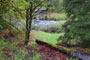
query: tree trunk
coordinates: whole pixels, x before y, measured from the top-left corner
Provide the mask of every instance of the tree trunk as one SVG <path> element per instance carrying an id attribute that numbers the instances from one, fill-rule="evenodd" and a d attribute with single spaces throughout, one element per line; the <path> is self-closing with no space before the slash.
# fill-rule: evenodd
<path id="1" fill-rule="evenodd" d="M 0 20 L 3 20 L 3 12 L 1 8 L 0 9 L 1 9 L 0 12 Z"/>
<path id="2" fill-rule="evenodd" d="M 29 39 L 31 30 L 32 18 L 33 17 L 32 14 L 33 12 L 32 7 L 32 3 L 30 3 L 31 5 L 29 9 L 27 9 L 26 14 L 26 34 L 25 41 L 25 45 L 28 45 L 29 40 L 30 38 Z"/>
<path id="3" fill-rule="evenodd" d="M 28 33 L 29 28 L 28 30 L 29 24 L 28 26 L 29 18 L 29 13 L 28 15 L 29 9 L 27 9 L 26 14 L 26 31 L 25 35 L 26 33 L 25 38 L 25 43 L 23 44 L 27 45 L 28 44 L 29 36 L 29 31 Z"/>

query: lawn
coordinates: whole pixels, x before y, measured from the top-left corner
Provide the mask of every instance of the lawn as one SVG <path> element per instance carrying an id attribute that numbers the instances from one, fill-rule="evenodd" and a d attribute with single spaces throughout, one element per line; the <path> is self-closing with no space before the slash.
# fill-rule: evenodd
<path id="1" fill-rule="evenodd" d="M 57 39 L 61 36 L 65 34 L 63 33 L 48 33 L 40 31 L 36 31 L 35 30 L 31 31 L 31 36 L 33 41 L 32 44 L 35 44 L 35 40 L 37 39 L 45 42 L 53 44 L 57 43 Z"/>
<path id="2" fill-rule="evenodd" d="M 67 20 L 67 17 L 65 13 L 49 13 L 47 14 L 48 18 L 48 19 L 53 20 Z"/>

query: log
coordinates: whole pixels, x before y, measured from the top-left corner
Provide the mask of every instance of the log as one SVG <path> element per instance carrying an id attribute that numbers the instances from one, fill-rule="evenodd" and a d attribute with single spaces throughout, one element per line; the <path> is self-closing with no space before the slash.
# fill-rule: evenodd
<path id="1" fill-rule="evenodd" d="M 50 48 L 61 52 L 70 56 L 70 57 L 77 58 L 80 60 L 90 60 L 90 55 L 86 54 L 80 53 L 75 50 L 70 49 L 62 46 L 58 46 L 53 44 L 51 44 L 38 40 L 36 40 L 36 43 L 42 45 L 47 45 L 47 47 L 51 47 Z"/>

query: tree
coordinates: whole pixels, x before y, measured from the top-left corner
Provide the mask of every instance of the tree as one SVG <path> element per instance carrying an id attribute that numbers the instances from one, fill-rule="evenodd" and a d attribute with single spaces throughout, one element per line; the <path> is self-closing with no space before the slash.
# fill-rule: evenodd
<path id="1" fill-rule="evenodd" d="M 35 16 L 38 11 L 39 13 L 40 8 L 45 7 L 43 6 L 47 6 L 47 0 L 26 0 L 27 4 L 29 1 L 29 6 L 26 10 L 26 34 L 25 41 L 25 45 L 27 45 L 29 41 L 30 34 L 32 21 Z M 36 12 L 36 10 L 37 10 L 37 11 Z"/>
<path id="2" fill-rule="evenodd" d="M 24 18 L 25 16 L 25 6 L 28 4 L 25 4 L 23 0 L 0 0 L 0 32 L 5 29 L 7 29 L 15 31 L 17 34 L 17 32 L 21 32 L 22 29 L 18 29 L 18 27 L 16 27 L 16 21 L 22 22 L 21 21 L 23 16 Z"/>
<path id="3" fill-rule="evenodd" d="M 9 25 L 15 27 L 13 23 L 12 24 L 11 19 L 13 21 L 17 21 L 15 19 L 18 19 L 18 21 L 21 17 L 21 19 L 25 17 L 26 14 L 26 31 L 25 44 L 26 46 L 28 44 L 30 33 L 32 21 L 35 16 L 36 16 L 37 12 L 39 12 L 40 8 L 47 6 L 47 2 L 48 4 L 47 0 L 1 0 L 0 3 L 0 20 L 1 18 L 0 23 L 0 29 L 2 25 L 3 27 L 5 24 L 6 29 L 8 24 Z M 7 17 L 9 18 L 4 18 L 4 19 L 2 18 L 6 16 Z M 12 19 L 13 17 L 14 19 L 14 20 Z M 3 22 L 5 23 L 2 23 Z"/>
<path id="4" fill-rule="evenodd" d="M 67 14 L 70 19 L 70 20 L 65 23 L 63 27 L 66 29 L 64 30 L 65 32 L 64 38 L 63 36 L 65 42 L 68 44 L 75 42 L 75 44 L 78 44 L 79 46 L 86 47 L 90 47 L 90 42 L 89 44 L 90 40 L 90 36 L 89 38 L 90 34 L 89 35 L 90 32 L 90 0 L 64 0 L 64 6 Z"/>
<path id="5" fill-rule="evenodd" d="M 51 7 L 49 9 L 50 11 L 57 12 L 61 12 L 63 7 L 63 3 L 62 5 L 63 1 L 61 0 L 49 0 L 49 3 Z"/>
<path id="6" fill-rule="evenodd" d="M 7 23 L 3 17 L 4 17 L 5 13 L 7 13 L 9 9 L 10 5 L 9 1 L 10 1 L 12 0 L 7 1 L 7 0 L 2 1 L 4 0 L 1 0 L 0 3 L 0 31 L 3 27 L 6 28 L 6 24 L 8 27 Z"/>

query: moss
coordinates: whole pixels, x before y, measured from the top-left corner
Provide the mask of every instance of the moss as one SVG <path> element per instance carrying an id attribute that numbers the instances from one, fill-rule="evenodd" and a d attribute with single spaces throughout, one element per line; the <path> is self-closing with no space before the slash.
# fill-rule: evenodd
<path id="1" fill-rule="evenodd" d="M 13 46 L 14 44 L 15 46 L 19 44 L 18 42 L 13 42 Z"/>
<path id="2" fill-rule="evenodd" d="M 54 47 L 57 48 L 57 45 L 55 44 L 52 44 L 50 45 Z"/>
<path id="3" fill-rule="evenodd" d="M 67 48 L 62 46 L 58 46 L 55 44 L 50 44 L 51 46 L 59 49 L 66 50 L 64 51 L 71 52 L 69 51 L 74 52 L 77 51 L 75 49 Z"/>

